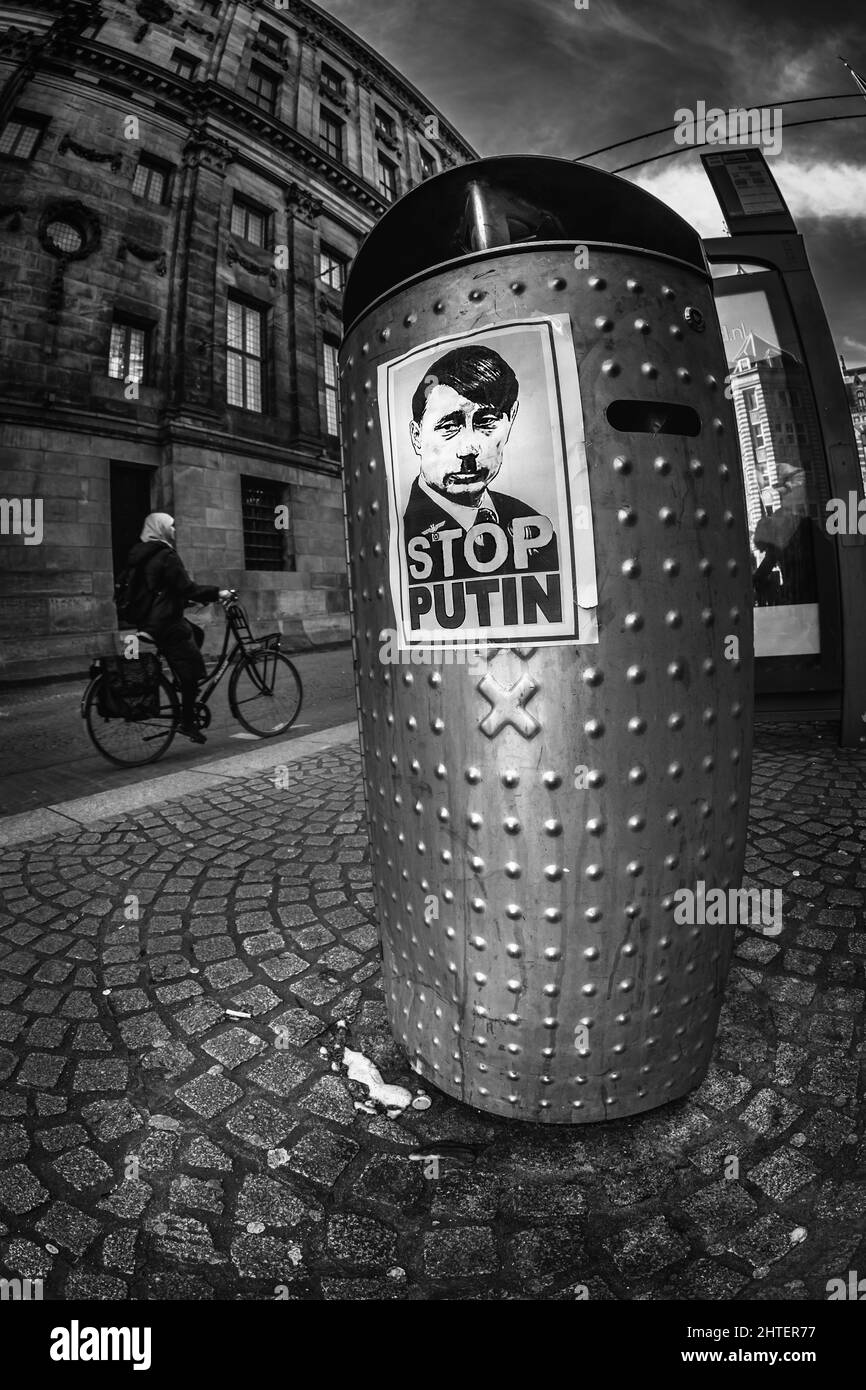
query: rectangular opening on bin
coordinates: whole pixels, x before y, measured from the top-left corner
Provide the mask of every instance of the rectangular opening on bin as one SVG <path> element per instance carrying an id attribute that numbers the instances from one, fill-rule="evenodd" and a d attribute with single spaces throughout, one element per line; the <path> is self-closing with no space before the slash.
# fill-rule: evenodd
<path id="1" fill-rule="evenodd" d="M 622 432 L 658 434 L 675 434 L 692 437 L 697 436 L 701 431 L 701 418 L 693 408 L 672 403 L 631 400 L 620 400 L 610 403 L 605 414 L 612 428 Z"/>

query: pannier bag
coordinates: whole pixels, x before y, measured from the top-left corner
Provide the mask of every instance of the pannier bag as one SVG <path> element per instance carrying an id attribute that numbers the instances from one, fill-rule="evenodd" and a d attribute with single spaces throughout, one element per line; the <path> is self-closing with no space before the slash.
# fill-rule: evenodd
<path id="1" fill-rule="evenodd" d="M 122 718 L 135 721 L 154 717 L 159 713 L 160 695 L 159 688 L 161 669 L 159 658 L 153 653 L 143 653 L 139 658 L 129 659 L 118 656 L 106 656 L 99 659 L 103 675 L 98 694 L 98 709 L 101 716 L 108 718 Z"/>

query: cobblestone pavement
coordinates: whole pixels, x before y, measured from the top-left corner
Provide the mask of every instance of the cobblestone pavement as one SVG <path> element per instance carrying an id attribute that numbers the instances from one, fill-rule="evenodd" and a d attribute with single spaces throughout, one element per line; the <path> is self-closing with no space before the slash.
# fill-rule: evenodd
<path id="1" fill-rule="evenodd" d="M 858 1100 L 862 1088 L 866 873 L 863 755 L 840 752 L 827 726 L 762 730 L 755 765 L 748 869 L 754 885 L 782 887 L 786 922 L 778 940 L 742 930 L 709 1077 L 689 1098 L 631 1120 L 562 1130 L 487 1117 L 420 1085 L 388 1033 L 382 999 L 357 752 L 351 747 L 304 761 L 302 790 L 279 791 L 266 776 L 121 818 L 104 829 L 19 846 L 3 855 L 0 932 L 0 1260 L 6 1277 L 44 1278 L 45 1298 L 236 1299 L 825 1299 L 827 1281 L 866 1268 L 866 1146 Z M 355 1108 L 360 1089 L 331 1067 L 345 1037 L 377 1063 L 387 1080 L 428 1092 L 433 1105 L 391 1118 Z M 410 1155 L 440 1152 L 438 1180 Z"/>

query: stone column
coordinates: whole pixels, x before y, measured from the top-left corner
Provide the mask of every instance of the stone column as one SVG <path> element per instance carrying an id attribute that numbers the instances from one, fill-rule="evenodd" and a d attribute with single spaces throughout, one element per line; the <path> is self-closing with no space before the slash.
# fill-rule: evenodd
<path id="1" fill-rule="evenodd" d="M 316 288 L 318 269 L 317 219 L 323 210 L 323 204 L 297 183 L 291 183 L 285 195 L 291 264 L 288 286 L 291 333 L 290 350 L 293 409 L 293 443 L 307 451 L 321 452 L 322 430 L 319 404 L 319 359 L 320 337 L 317 320 Z"/>

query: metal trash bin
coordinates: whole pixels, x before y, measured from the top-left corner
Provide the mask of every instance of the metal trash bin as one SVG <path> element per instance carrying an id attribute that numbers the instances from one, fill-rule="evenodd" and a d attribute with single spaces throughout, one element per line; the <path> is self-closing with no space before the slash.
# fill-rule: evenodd
<path id="1" fill-rule="evenodd" d="M 479 1109 L 539 1122 L 581 1123 L 633 1114 L 681 1096 L 700 1083 L 708 1066 L 731 951 L 732 925 L 702 922 L 702 894 L 739 888 L 744 858 L 751 762 L 753 677 L 751 568 L 734 417 L 725 392 L 726 365 L 702 243 L 692 228 L 664 204 L 625 180 L 568 161 L 508 156 L 451 169 L 408 194 L 375 226 L 356 258 L 346 288 L 341 366 L 347 533 L 361 745 L 387 1005 L 392 1029 L 423 1079 Z"/>

